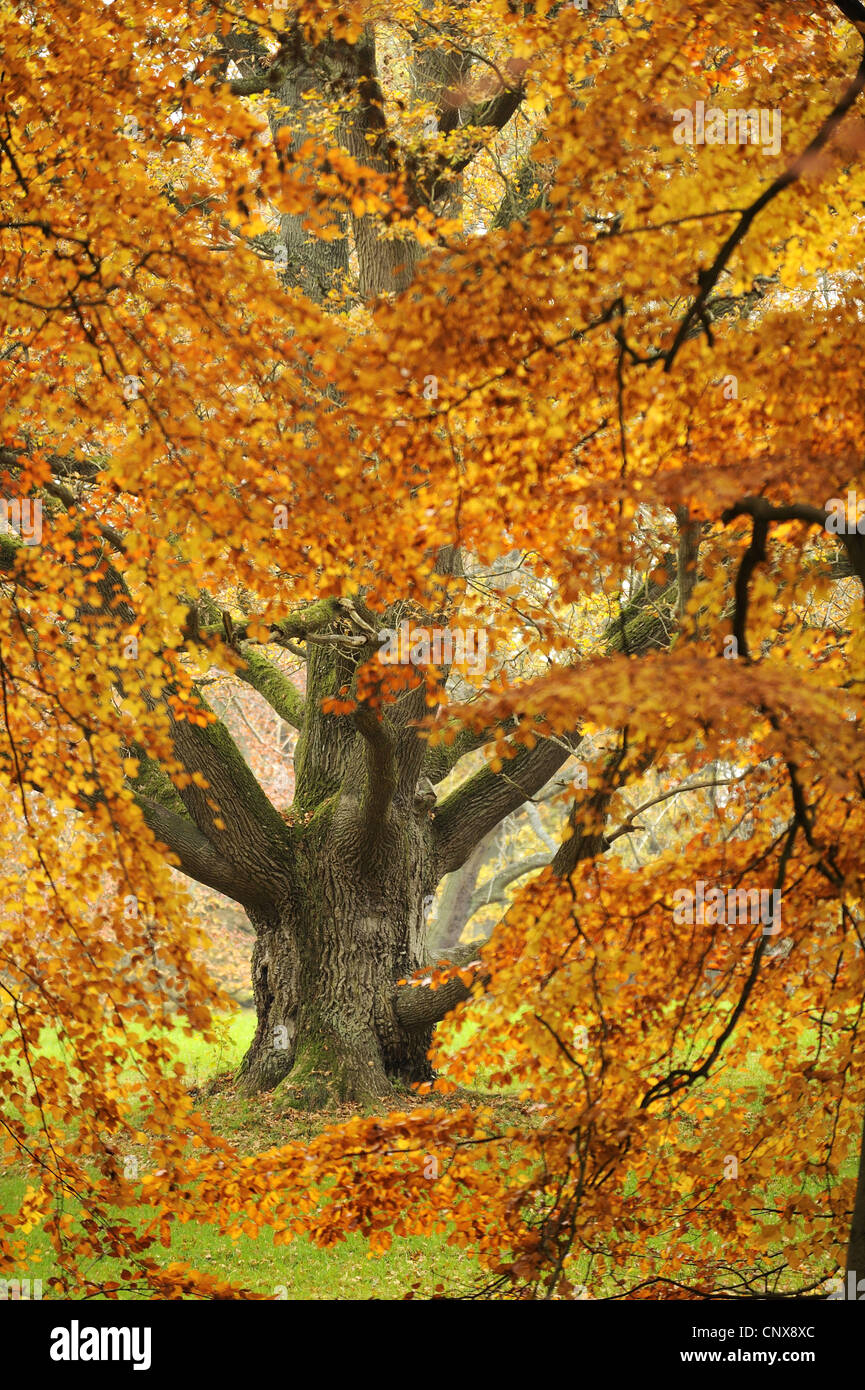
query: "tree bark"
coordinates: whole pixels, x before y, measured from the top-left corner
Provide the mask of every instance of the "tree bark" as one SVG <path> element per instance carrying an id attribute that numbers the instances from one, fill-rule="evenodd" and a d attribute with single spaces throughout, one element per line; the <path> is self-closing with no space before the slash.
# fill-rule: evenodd
<path id="1" fill-rule="evenodd" d="M 402 1087 L 431 1077 L 427 1054 L 432 1038 L 432 1026 L 407 1028 L 396 1014 L 397 983 L 426 963 L 423 903 L 431 888 L 434 848 L 426 810 L 408 802 L 389 808 L 373 841 L 365 833 L 363 795 L 353 793 L 328 802 L 300 833 L 282 892 L 271 908 L 247 909 L 256 934 L 253 962 L 253 981 L 258 1020 L 257 1032 L 239 1073 L 240 1087 L 250 1093 L 280 1087 L 288 1103 L 316 1109 L 333 1102 L 371 1103 L 392 1096 Z"/>

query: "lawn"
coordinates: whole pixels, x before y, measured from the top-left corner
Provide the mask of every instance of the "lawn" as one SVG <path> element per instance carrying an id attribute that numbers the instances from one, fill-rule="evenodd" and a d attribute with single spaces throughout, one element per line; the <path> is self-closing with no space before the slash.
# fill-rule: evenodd
<path id="1" fill-rule="evenodd" d="M 436 1284 L 446 1283 L 451 1290 L 470 1278 L 475 1266 L 467 1265 L 464 1251 L 447 1245 L 445 1237 L 395 1239 L 387 1254 L 371 1258 L 366 1240 L 354 1234 L 326 1252 L 303 1238 L 274 1248 L 272 1232 L 266 1229 L 257 1237 L 228 1238 L 216 1225 L 172 1223 L 171 1249 L 165 1251 L 165 1261 L 182 1261 L 257 1292 L 282 1299 L 400 1299 L 416 1285 L 418 1298 L 430 1296 Z M 275 1113 L 266 1096 L 253 1101 L 224 1091 L 200 1099 L 200 1107 L 214 1128 L 247 1154 L 294 1141 L 305 1141 L 341 1117 L 333 1114 Z M 174 1042 L 191 1086 L 201 1086 L 216 1075 L 235 1069 L 241 1060 L 255 1029 L 254 1012 L 245 1009 L 218 1020 L 218 1049 L 177 1029 Z M 44 1293 L 53 1271 L 54 1247 L 38 1227 L 26 1238 L 33 1258 L 21 1278 L 41 1279 Z M 0 1210 L 16 1211 L 30 1179 L 20 1162 L 0 1176 Z M 107 1258 L 84 1268 L 84 1274 L 98 1283 L 117 1280 L 124 1262 Z M 50 1038 L 43 1046 L 60 1055 L 60 1046 Z M 150 1208 L 142 1208 L 135 1224 L 146 1221 Z"/>
<path id="2" fill-rule="evenodd" d="M 180 1261 L 267 1296 L 290 1300 L 402 1299 L 412 1289 L 418 1298 L 428 1298 L 439 1284 L 453 1294 L 470 1285 L 478 1270 L 460 1247 L 449 1246 L 445 1235 L 395 1239 L 387 1254 L 371 1257 L 364 1238 L 353 1234 L 332 1249 L 322 1250 L 301 1236 L 288 1245 L 273 1246 L 273 1233 L 265 1228 L 255 1239 L 242 1233 L 234 1240 L 214 1225 L 176 1222 L 172 1223 L 170 1249 L 165 1249 L 164 1262 Z M 197 1102 L 216 1132 L 230 1140 L 242 1154 L 252 1154 L 295 1141 L 304 1142 L 354 1112 L 316 1114 L 288 1109 L 271 1095 L 247 1099 L 226 1088 L 209 1093 L 202 1089 Z M 218 1020 L 218 1044 L 205 1043 L 200 1036 L 176 1030 L 174 1041 L 190 1087 L 204 1088 L 207 1081 L 236 1069 L 252 1037 L 256 1021 L 251 1011 L 239 1011 Z M 756 1116 L 763 1104 L 767 1076 L 754 1056 L 743 1069 L 726 1072 L 725 1086 L 748 1098 L 748 1107 Z M 21 1277 L 42 1280 L 43 1291 L 53 1271 L 54 1250 L 44 1232 L 38 1226 L 26 1236 L 31 1257 Z M 0 1176 L 0 1210 L 16 1211 L 31 1176 L 19 1161 Z M 119 1279 L 123 1261 L 105 1258 L 82 1269 L 97 1285 Z M 527 1115 L 513 1094 L 485 1098 L 508 1113 L 508 1124 L 526 1122 Z M 622 1197 L 628 1199 L 637 1195 L 634 1174 L 625 1175 Z M 692 1123 L 684 1114 L 679 1121 L 681 1139 L 693 1141 Z M 137 1210 L 131 1224 L 145 1223 L 151 1208 Z M 791 1187 L 788 1180 L 772 1184 L 778 1196 Z M 667 1236 L 647 1237 L 647 1246 L 660 1246 Z M 45 1041 L 46 1050 L 62 1052 L 55 1040 Z M 719 1083 L 714 1079 L 709 1081 L 706 1094 Z"/>

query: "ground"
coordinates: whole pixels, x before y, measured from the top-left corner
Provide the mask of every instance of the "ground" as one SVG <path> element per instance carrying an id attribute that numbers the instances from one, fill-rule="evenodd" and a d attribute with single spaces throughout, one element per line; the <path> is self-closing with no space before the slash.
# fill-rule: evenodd
<path id="1" fill-rule="evenodd" d="M 232 1241 L 216 1227 L 190 1223 L 173 1223 L 171 1247 L 165 1254 L 166 1262 L 178 1260 L 204 1270 L 220 1280 L 230 1280 L 263 1294 L 295 1300 L 337 1300 L 402 1299 L 414 1286 L 417 1298 L 430 1298 L 437 1283 L 455 1291 L 468 1282 L 465 1252 L 447 1245 L 444 1236 L 396 1240 L 386 1255 L 370 1258 L 366 1241 L 354 1235 L 325 1252 L 303 1238 L 275 1248 L 268 1230 L 255 1239 L 242 1235 Z M 254 1012 L 245 1009 L 222 1021 L 219 1051 L 178 1033 L 177 1042 L 200 1107 L 216 1132 L 224 1135 L 242 1152 L 252 1154 L 296 1140 L 305 1142 L 325 1128 L 358 1113 L 356 1106 L 316 1113 L 291 1110 L 273 1094 L 246 1098 L 222 1085 L 233 1076 L 255 1030 Z M 27 1239 L 35 1261 L 27 1267 L 31 1278 L 41 1277 L 44 1291 L 52 1269 L 53 1250 L 47 1238 L 36 1229 Z M 16 1211 L 28 1181 L 24 1165 L 19 1163 L 0 1177 L 0 1207 Z M 118 1276 L 123 1262 L 104 1260 L 88 1276 L 107 1282 Z M 499 1103 L 509 1108 L 515 1103 L 504 1098 Z M 437 1097 L 436 1105 L 447 1104 L 447 1097 Z"/>
<path id="2" fill-rule="evenodd" d="M 411 1292 L 419 1299 L 429 1299 L 442 1284 L 451 1297 L 471 1288 L 477 1269 L 461 1248 L 449 1246 L 445 1235 L 395 1240 L 387 1254 L 370 1258 L 367 1242 L 355 1235 L 326 1251 L 299 1237 L 287 1246 L 274 1247 L 271 1233 L 265 1229 L 255 1240 L 242 1234 L 234 1241 L 214 1226 L 174 1223 L 165 1262 L 180 1261 L 268 1296 L 296 1300 L 335 1300 L 402 1299 Z M 241 1153 L 252 1154 L 297 1140 L 303 1142 L 359 1111 L 349 1106 L 317 1113 L 293 1110 L 274 1093 L 250 1097 L 240 1096 L 230 1083 L 255 1028 L 254 1013 L 243 1009 L 221 1020 L 219 1048 L 178 1032 L 175 1039 L 197 1102 L 216 1132 L 228 1138 Z M 32 1256 L 27 1271 L 31 1279 L 41 1277 L 44 1291 L 52 1271 L 53 1249 L 42 1231 L 35 1229 L 26 1237 Z M 0 1208 L 16 1211 L 29 1179 L 25 1166 L 19 1161 L 0 1176 Z M 477 1099 L 501 1109 L 503 1126 L 527 1123 L 533 1110 L 515 1094 L 485 1094 Z M 762 1105 L 766 1081 L 756 1061 L 745 1071 L 725 1074 L 724 1082 L 736 1091 L 749 1090 L 755 1111 Z M 117 1278 L 123 1263 L 104 1259 L 87 1270 L 88 1276 L 100 1282 Z M 453 1098 L 436 1096 L 436 1105 L 465 1104 L 466 1092 Z M 648 1237 L 649 1244 L 665 1236 Z"/>

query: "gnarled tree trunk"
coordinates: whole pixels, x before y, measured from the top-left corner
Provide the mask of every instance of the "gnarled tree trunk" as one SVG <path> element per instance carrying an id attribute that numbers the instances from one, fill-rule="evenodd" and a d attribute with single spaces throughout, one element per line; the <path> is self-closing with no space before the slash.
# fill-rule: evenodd
<path id="1" fill-rule="evenodd" d="M 434 789 L 464 756 L 497 732 L 455 738 L 450 745 L 430 748 L 418 728 L 427 712 L 425 683 L 419 682 L 381 710 L 362 698 L 349 715 L 328 712 L 328 698 L 356 687 L 358 668 L 376 655 L 380 627 L 396 628 L 409 607 L 403 602 L 377 616 L 357 600 L 322 600 L 275 625 L 273 639 L 307 644 L 307 692 L 304 700 L 277 667 L 253 651 L 241 623 L 226 622 L 222 635 L 249 662 L 242 674 L 300 734 L 295 753 L 295 798 L 290 813 L 273 808 L 223 723 L 174 723 L 174 747 L 190 777 L 178 788 L 141 749 L 135 787 L 147 821 L 188 875 L 231 896 L 245 908 L 256 935 L 252 970 L 259 1026 L 237 1079 L 248 1093 L 284 1086 L 287 1099 L 315 1107 L 331 1100 L 370 1103 L 431 1075 L 427 1057 L 434 1025 L 468 990 L 458 977 L 437 989 L 400 983 L 429 963 L 425 918 L 438 882 L 461 868 L 495 827 L 548 781 L 570 755 L 572 745 L 565 738 L 515 746 L 505 776 L 485 766 L 439 803 Z M 458 555 L 441 553 L 440 564 L 458 565 Z"/>
<path id="2" fill-rule="evenodd" d="M 432 840 L 427 812 L 409 803 L 394 807 L 374 845 L 365 842 L 355 805 L 322 814 L 299 836 L 294 866 L 286 888 L 271 909 L 250 909 L 257 936 L 253 959 L 253 980 L 258 1021 L 255 1037 L 241 1068 L 240 1084 L 249 1091 L 270 1089 L 284 1081 L 287 1100 L 314 1106 L 329 1100 L 371 1101 L 391 1093 L 394 1085 L 430 1078 L 427 1056 L 433 1027 L 406 1028 L 397 1014 L 397 983 L 425 962 L 423 901 L 431 889 Z"/>

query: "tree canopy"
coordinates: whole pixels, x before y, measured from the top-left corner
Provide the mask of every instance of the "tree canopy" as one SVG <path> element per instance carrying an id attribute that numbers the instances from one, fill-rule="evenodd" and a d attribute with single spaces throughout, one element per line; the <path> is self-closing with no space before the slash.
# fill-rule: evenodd
<path id="1" fill-rule="evenodd" d="M 499 1298 L 808 1295 L 844 1266 L 865 1271 L 863 833 L 865 491 L 860 358 L 865 6 L 800 3 L 503 0 L 228 6 L 217 0 L 0 0 L 0 493 L 0 842 L 0 1077 L 5 1157 L 31 1165 L 23 1212 L 0 1214 L 0 1273 L 21 1264 L 21 1233 L 39 1224 L 52 1236 L 63 1292 L 93 1291 L 92 1261 L 109 1254 L 125 1261 L 114 1296 L 244 1298 L 249 1292 L 159 1254 L 177 1220 L 332 1244 L 359 1230 L 379 1252 L 396 1236 L 439 1231 L 476 1258 L 477 1292 Z M 260 1033 L 238 1081 L 253 1091 L 335 1078 L 357 1113 L 313 1140 L 245 1158 L 196 1111 L 161 1020 L 211 1039 L 220 1003 L 173 869 L 240 902 L 258 934 L 253 966 Z M 521 877 L 489 940 L 457 943 L 466 903 L 427 950 L 424 914 L 506 818 L 541 801 L 556 838 Z M 279 805 L 215 698 L 226 678 L 252 689 L 297 737 L 290 809 Z M 371 965 L 342 1017 L 311 946 L 332 931 L 330 963 L 358 950 Z M 505 1126 L 474 1090 L 507 1087 L 523 1101 L 523 1123 Z M 404 624 L 410 651 L 386 659 Z"/>

